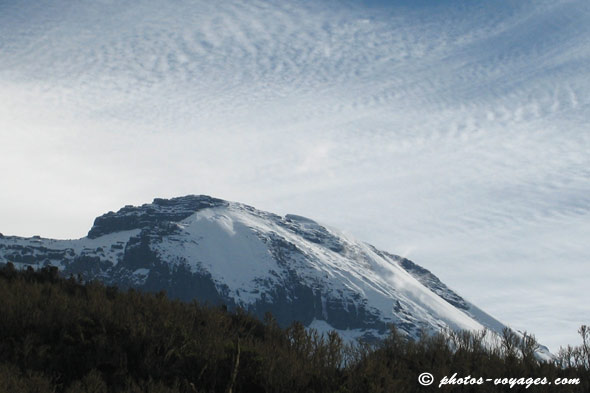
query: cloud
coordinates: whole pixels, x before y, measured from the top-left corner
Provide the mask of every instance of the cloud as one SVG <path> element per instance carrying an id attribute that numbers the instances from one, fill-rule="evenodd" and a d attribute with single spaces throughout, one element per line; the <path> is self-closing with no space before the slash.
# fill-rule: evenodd
<path id="1" fill-rule="evenodd" d="M 585 1 L 485 2 L 354 2 L 194 1 L 164 3 L 147 0 L 135 2 L 38 2 L 33 6 L 17 0 L 0 5 L 0 165 L 6 169 L 0 201 L 3 233 L 65 237 L 83 237 L 95 216 L 130 203 L 144 203 L 154 197 L 204 193 L 247 203 L 278 213 L 298 213 L 323 221 L 387 250 L 406 255 L 436 273 L 453 288 L 499 319 L 535 333 L 548 346 L 577 342 L 575 330 L 589 310 L 584 297 L 589 255 L 585 242 L 590 229 L 590 160 L 588 46 L 590 6 Z"/>

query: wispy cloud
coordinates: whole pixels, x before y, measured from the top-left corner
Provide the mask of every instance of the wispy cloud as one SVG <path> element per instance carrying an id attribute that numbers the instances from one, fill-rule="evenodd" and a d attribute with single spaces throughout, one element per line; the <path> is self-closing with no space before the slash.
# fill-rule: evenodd
<path id="1" fill-rule="evenodd" d="M 301 213 L 341 228 L 380 247 L 407 256 L 430 269 L 479 306 L 505 322 L 534 332 L 549 346 L 575 342 L 575 329 L 590 316 L 585 293 L 590 251 L 587 246 L 590 229 L 590 95 L 590 39 L 590 6 L 587 1 L 462 2 L 357 2 L 193 1 L 161 2 L 148 0 L 133 2 L 12 1 L 0 3 L 0 164 L 5 169 L 0 202 L 1 231 L 8 234 L 83 237 L 95 216 L 126 204 L 148 202 L 152 197 L 204 193 L 244 202 L 278 213 Z"/>

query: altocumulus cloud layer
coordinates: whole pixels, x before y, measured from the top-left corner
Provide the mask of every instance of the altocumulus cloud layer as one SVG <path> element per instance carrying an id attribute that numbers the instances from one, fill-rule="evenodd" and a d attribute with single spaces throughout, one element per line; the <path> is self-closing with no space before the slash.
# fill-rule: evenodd
<path id="1" fill-rule="evenodd" d="M 576 328 L 590 320 L 587 286 L 590 275 L 590 95 L 590 3 L 586 1 L 293 1 L 31 1 L 0 1 L 0 164 L 3 169 L 0 197 L 1 230 L 4 234 L 83 237 L 95 216 L 126 204 L 191 193 L 203 193 L 248 203 L 273 212 L 304 214 L 345 230 L 380 247 L 409 257 L 432 271 L 474 303 L 518 329 L 532 331 L 555 351 L 560 344 L 577 343 Z"/>

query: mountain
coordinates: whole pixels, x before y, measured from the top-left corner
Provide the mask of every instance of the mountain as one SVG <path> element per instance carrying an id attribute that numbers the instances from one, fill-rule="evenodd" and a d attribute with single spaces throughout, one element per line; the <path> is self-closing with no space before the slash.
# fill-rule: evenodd
<path id="1" fill-rule="evenodd" d="M 37 237 L 27 238 L 0 235 L 0 263 L 11 262 L 22 268 L 29 266 L 56 266 L 63 275 L 80 275 L 86 280 L 97 279 L 111 285 L 150 291 L 164 290 L 172 297 L 188 301 L 195 299 L 212 304 L 224 304 L 231 308 L 241 307 L 262 318 L 270 310 L 280 324 L 285 325 L 297 320 L 320 331 L 335 330 L 348 339 L 360 338 L 371 339 L 385 336 L 391 323 L 411 337 L 417 337 L 421 331 L 434 332 L 445 328 L 477 330 L 485 327 L 499 333 L 505 326 L 451 290 L 429 271 L 406 259 L 375 248 L 307 218 L 290 214 L 283 217 L 242 204 L 200 195 L 190 195 L 171 199 L 155 199 L 152 203 L 139 206 L 125 206 L 117 212 L 110 212 L 96 218 L 87 236 L 77 240 L 56 240 Z"/>

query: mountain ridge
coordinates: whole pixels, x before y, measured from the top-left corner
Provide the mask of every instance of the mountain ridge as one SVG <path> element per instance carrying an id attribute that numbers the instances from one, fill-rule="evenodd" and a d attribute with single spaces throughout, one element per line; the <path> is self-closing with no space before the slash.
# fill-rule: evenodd
<path id="1" fill-rule="evenodd" d="M 98 279 L 108 284 L 151 291 L 166 290 L 172 297 L 243 308 L 262 318 L 266 312 L 271 312 L 280 324 L 286 325 L 296 320 L 322 331 L 335 330 L 348 339 L 379 339 L 387 334 L 389 324 L 393 324 L 408 336 L 416 338 L 424 331 L 433 332 L 448 328 L 474 330 L 486 328 L 499 334 L 506 326 L 467 301 L 450 289 L 428 270 L 405 258 L 380 250 L 302 216 L 290 214 L 283 216 L 258 210 L 251 206 L 203 195 L 188 195 L 169 199 L 155 198 L 152 203 L 135 206 L 128 205 L 115 212 L 109 212 L 96 218 L 87 236 L 76 240 L 59 240 L 10 236 L 0 237 L 0 262 L 11 262 L 19 266 L 57 266 L 62 274 L 80 275 L 86 280 Z"/>

